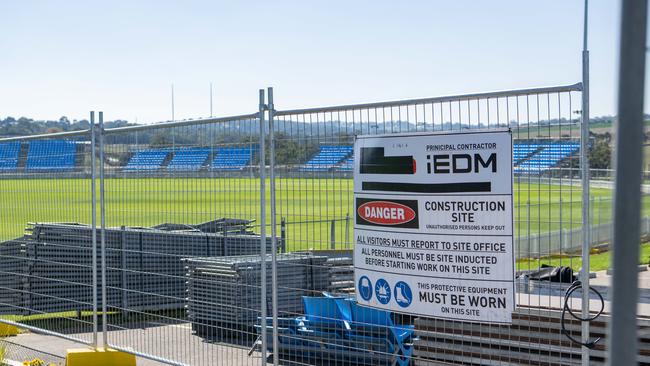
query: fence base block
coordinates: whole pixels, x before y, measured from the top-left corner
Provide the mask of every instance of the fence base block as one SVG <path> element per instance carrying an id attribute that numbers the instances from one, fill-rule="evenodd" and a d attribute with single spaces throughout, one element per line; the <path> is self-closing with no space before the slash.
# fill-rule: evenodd
<path id="1" fill-rule="evenodd" d="M 116 350 L 100 348 L 97 349 L 83 348 L 81 349 L 68 349 L 66 357 L 66 366 L 86 366 L 90 365 L 95 366 L 136 366 L 136 356 Z"/>
<path id="2" fill-rule="evenodd" d="M 18 329 L 16 326 L 5 324 L 0 324 L 0 337 L 16 336 L 18 333 Z"/>

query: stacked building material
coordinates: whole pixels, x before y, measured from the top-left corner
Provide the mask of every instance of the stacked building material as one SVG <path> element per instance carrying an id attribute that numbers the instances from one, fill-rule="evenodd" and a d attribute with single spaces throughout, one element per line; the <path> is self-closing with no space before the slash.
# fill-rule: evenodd
<path id="1" fill-rule="evenodd" d="M 33 224 L 26 229 L 29 234 L 24 236 L 22 241 L 25 254 L 25 265 L 23 278 L 18 279 L 23 281 L 26 296 L 24 306 L 26 311 L 43 312 L 55 312 L 75 310 L 86 310 L 91 308 L 93 299 L 92 278 L 92 242 L 89 228 L 83 225 Z"/>
<path id="2" fill-rule="evenodd" d="M 22 309 L 23 299 L 25 295 L 23 287 L 23 279 L 25 259 L 25 253 L 21 239 L 17 239 L 0 243 L 0 314 L 22 313 Z"/>
<path id="3" fill-rule="evenodd" d="M 334 295 L 340 295 L 353 294 L 355 288 L 354 277 L 353 250 L 343 249 L 341 250 L 325 250 L 303 251 L 298 253 L 309 253 L 321 256 L 326 256 L 327 260 L 326 264 L 329 268 L 330 280 L 330 284 L 327 290 L 330 293 Z"/>
<path id="4" fill-rule="evenodd" d="M 340 257 L 336 258 L 331 258 L 327 261 L 330 266 L 330 273 L 331 283 L 328 291 L 334 294 L 353 294 L 355 289 L 353 259 L 350 257 Z"/>
<path id="5" fill-rule="evenodd" d="M 229 257 L 215 257 L 189 258 L 184 260 L 187 267 L 188 281 L 188 317 L 193 323 L 195 333 L 202 336 L 216 333 L 214 329 L 245 329 L 252 330 L 260 315 L 261 303 L 261 256 L 231 256 Z M 321 292 L 327 290 L 329 283 L 329 269 L 326 263 L 327 257 L 296 253 L 294 254 L 281 254 L 277 255 L 278 311 L 280 316 L 303 314 L 302 296 Z M 270 316 L 272 291 L 271 258 L 269 254 L 266 260 L 267 273 L 266 280 L 267 306 Z"/>
<path id="6" fill-rule="evenodd" d="M 109 311 L 184 309 L 186 298 L 186 270 L 180 259 L 195 256 L 216 256 L 260 253 L 260 237 L 255 235 L 225 232 L 203 232 L 197 229 L 187 230 L 165 230 L 146 228 L 122 228 L 105 229 L 106 261 L 107 304 Z M 90 309 L 92 305 L 92 228 L 85 225 L 49 223 L 36 223 L 27 228 L 28 234 L 22 238 L 0 244 L 0 287 L 7 304 L 0 304 L 0 312 L 12 314 L 28 314 Z M 101 255 L 99 246 L 100 230 L 97 230 L 97 247 L 98 279 L 100 271 Z M 267 251 L 271 252 L 271 238 L 267 238 Z M 101 305 L 101 290 L 98 294 Z"/>
<path id="7" fill-rule="evenodd" d="M 512 324 L 472 323 L 441 319 L 419 318 L 415 320 L 415 333 L 417 337 L 414 343 L 414 355 L 417 365 L 438 365 L 442 363 L 469 365 L 501 364 L 534 365 L 581 365 L 582 348 L 563 335 L 561 330 L 560 311 L 521 307 L 514 311 Z M 607 328 L 611 316 L 603 315 L 590 323 L 590 333 L 591 339 L 602 337 L 594 349 L 590 350 L 590 365 L 605 365 Z M 650 319 L 643 317 L 637 317 L 639 339 L 638 364 L 650 364 Z M 581 323 L 567 315 L 565 328 L 579 340 L 581 329 Z"/>

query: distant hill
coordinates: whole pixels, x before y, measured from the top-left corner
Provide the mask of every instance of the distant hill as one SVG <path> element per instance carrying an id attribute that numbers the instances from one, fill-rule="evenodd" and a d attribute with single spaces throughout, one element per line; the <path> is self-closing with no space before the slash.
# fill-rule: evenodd
<path id="1" fill-rule="evenodd" d="M 8 117 L 0 121 L 0 137 L 10 137 L 50 133 L 71 131 L 82 130 L 90 128 L 90 124 L 88 120 L 75 120 L 71 121 L 65 116 L 57 120 L 35 120 L 30 118 L 22 117 L 16 119 L 12 117 Z M 117 120 L 104 123 L 107 128 L 131 125 L 127 121 Z"/>
<path id="2" fill-rule="evenodd" d="M 419 130 L 423 130 L 425 126 L 424 122 L 413 123 L 399 120 L 382 122 L 339 121 L 335 120 L 309 122 L 289 120 L 278 120 L 275 124 L 275 132 L 290 136 L 327 136 L 334 140 L 344 139 L 360 134 L 386 133 Z M 8 117 L 0 121 L 0 137 L 10 137 L 89 129 L 90 125 L 88 120 L 70 120 L 64 116 L 56 120 L 36 120 L 25 117 L 16 118 Z M 251 131 L 251 124 L 239 123 L 228 124 L 220 123 L 213 128 L 206 126 L 201 133 L 195 132 L 189 127 L 177 130 L 174 135 L 177 141 L 182 141 L 186 143 L 204 143 L 206 132 L 210 131 L 212 136 L 220 136 L 216 140 L 237 140 L 245 135 L 247 139 L 257 131 Z M 510 122 L 501 126 L 513 128 L 516 134 L 532 134 L 534 139 L 538 132 L 541 136 L 551 131 L 551 135 L 555 135 L 556 129 L 563 135 L 575 137 L 579 131 L 577 119 L 570 120 L 562 119 L 551 119 L 527 124 Z M 139 143 L 159 145 L 164 145 L 166 141 L 172 139 L 169 131 L 157 130 L 139 131 Z M 600 116 L 591 118 L 591 131 L 597 133 L 603 133 L 611 129 L 615 116 Z M 466 124 L 446 122 L 442 123 L 436 122 L 433 130 L 459 130 L 471 127 Z M 125 120 L 105 121 L 105 127 L 110 128 L 137 125 Z M 470 126 L 474 129 L 488 126 L 484 124 Z M 650 126 L 650 115 L 646 115 L 646 126 Z M 431 130 L 432 126 L 429 121 L 426 125 L 426 130 Z M 493 123 L 489 127 L 496 127 Z"/>

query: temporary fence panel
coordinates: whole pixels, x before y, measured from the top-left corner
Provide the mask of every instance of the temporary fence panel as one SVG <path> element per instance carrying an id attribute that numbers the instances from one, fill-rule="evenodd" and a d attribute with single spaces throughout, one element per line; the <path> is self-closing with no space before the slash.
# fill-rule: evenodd
<path id="1" fill-rule="evenodd" d="M 96 326 L 94 309 L 97 303 L 95 288 L 96 270 L 92 231 L 93 215 L 92 179 L 94 175 L 92 154 L 94 141 L 88 131 L 0 140 L 0 322 L 11 324 L 87 344 L 95 344 Z M 80 234 L 87 229 L 88 235 Z"/>
<path id="2" fill-rule="evenodd" d="M 303 298 L 304 312 L 284 311 L 278 307 L 275 322 L 278 326 L 272 343 L 268 345 L 276 363 L 288 361 L 310 364 L 328 360 L 341 364 L 382 363 L 395 364 L 453 362 L 480 364 L 535 364 L 539 363 L 562 364 L 580 362 L 580 347 L 571 344 L 561 332 L 550 332 L 535 340 L 525 334 L 533 327 L 558 326 L 558 317 L 532 321 L 552 309 L 561 309 L 562 294 L 544 290 L 543 282 L 532 292 L 520 285 L 516 295 L 517 313 L 527 315 L 523 319 L 500 328 L 501 344 L 488 347 L 468 347 L 479 339 L 496 337 L 492 329 L 469 322 L 431 319 L 369 309 L 358 305 L 349 296 L 354 292 L 350 259 L 355 240 L 353 232 L 354 209 L 352 184 L 353 146 L 355 135 L 394 134 L 408 132 L 484 130 L 511 128 L 513 140 L 515 253 L 518 259 L 515 264 L 517 275 L 530 273 L 547 264 L 572 267 L 576 273 L 580 269 L 582 212 L 580 161 L 580 84 L 567 86 L 356 105 L 293 110 L 271 110 L 275 147 L 271 153 L 275 158 L 275 198 L 277 230 L 283 233 L 285 249 L 330 257 L 324 266 L 312 264 L 312 271 L 329 271 L 332 280 L 329 293 L 313 292 L 313 296 Z M 609 211 L 611 188 L 601 187 L 590 192 L 599 205 L 594 210 Z M 274 268 L 278 291 L 295 288 L 283 283 L 282 270 Z M 571 299 L 570 306 L 579 310 L 580 302 L 578 297 Z M 580 326 L 570 329 L 580 339 Z M 545 348 L 543 344 L 557 345 L 552 351 Z M 434 344 L 428 341 L 432 337 L 441 339 Z M 448 333 L 454 335 L 453 339 L 442 335 Z M 347 272 L 342 267 L 339 263 L 346 263 Z M 529 281 L 525 276 L 516 281 Z M 601 226 L 595 229 L 602 234 Z"/>
<path id="3" fill-rule="evenodd" d="M 102 201 L 105 213 L 105 223 L 101 232 L 106 269 L 104 286 L 107 296 L 105 305 L 106 337 L 111 347 L 170 364 L 214 365 L 219 364 L 260 364 L 260 353 L 247 354 L 257 337 L 255 325 L 262 312 L 261 248 L 270 253 L 271 238 L 261 239 L 261 201 L 260 160 L 261 144 L 258 114 L 240 117 L 105 130 L 102 143 L 104 184 Z"/>
<path id="4" fill-rule="evenodd" d="M 326 361 L 349 365 L 387 363 L 394 364 L 578 364 L 582 353 L 557 330 L 564 284 L 535 281 L 530 275 L 545 263 L 581 269 L 582 212 L 580 157 L 580 84 L 568 86 L 296 110 L 276 110 L 270 89 L 268 104 L 261 95 L 259 112 L 243 116 L 104 129 L 101 125 L 90 131 L 0 141 L 0 321 L 90 344 L 106 342 L 109 346 L 168 364 L 263 364 L 267 362 L 290 362 L 309 365 Z M 355 292 L 353 265 L 355 211 L 352 176 L 355 158 L 352 147 L 356 136 L 410 132 L 496 130 L 510 127 L 513 139 L 515 266 L 517 295 L 513 324 L 500 326 L 414 316 L 365 308 L 352 300 Z M 611 241 L 611 183 L 604 171 L 590 188 L 591 249 L 606 251 Z M 593 363 L 602 362 L 603 342 L 593 352 Z M 568 330 L 579 339 L 581 325 L 570 323 Z M 578 311 L 580 300 L 574 295 L 569 305 Z M 641 229 L 650 235 L 650 224 L 644 220 Z M 646 320 L 639 320 L 640 329 L 647 327 Z"/>

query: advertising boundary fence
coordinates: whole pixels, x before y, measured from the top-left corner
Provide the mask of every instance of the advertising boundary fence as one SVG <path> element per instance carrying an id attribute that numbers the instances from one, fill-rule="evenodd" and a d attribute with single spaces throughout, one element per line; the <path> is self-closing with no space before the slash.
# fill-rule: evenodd
<path id="1" fill-rule="evenodd" d="M 92 216 L 91 220 L 92 236 L 93 285 L 92 338 L 90 342 L 51 330 L 39 328 L 0 318 L 0 323 L 10 324 L 30 330 L 59 337 L 95 347 L 100 345 L 98 341 L 98 333 L 102 331 L 102 344 L 107 346 L 143 357 L 167 363 L 180 365 L 185 364 L 180 360 L 172 360 L 111 343 L 108 327 L 106 301 L 102 301 L 100 312 L 98 296 L 100 292 L 102 300 L 107 298 L 106 259 L 106 222 L 104 188 L 105 175 L 104 162 L 105 145 L 104 137 L 114 134 L 178 127 L 225 123 L 240 120 L 255 120 L 260 122 L 260 134 L 258 143 L 260 147 L 260 171 L 259 175 L 260 193 L 260 258 L 264 264 L 267 259 L 266 245 L 267 235 L 266 230 L 269 225 L 272 242 L 270 264 L 272 285 L 271 298 L 271 307 L 272 331 L 269 332 L 267 323 L 262 322 L 261 343 L 262 364 L 265 364 L 267 349 L 273 349 L 273 365 L 279 364 L 278 318 L 278 293 L 277 222 L 282 214 L 277 203 L 277 191 L 283 189 L 276 186 L 277 173 L 281 168 L 276 166 L 276 128 L 287 121 L 300 120 L 307 115 L 321 115 L 343 112 L 351 112 L 375 109 L 398 108 L 422 105 L 449 103 L 451 112 L 451 103 L 458 103 L 460 112 L 460 103 L 484 100 L 488 100 L 488 128 L 490 122 L 489 101 L 501 98 L 522 97 L 533 95 L 582 91 L 582 83 L 555 87 L 539 88 L 407 100 L 301 109 L 274 110 L 273 88 L 269 88 L 266 93 L 268 103 L 265 103 L 265 91 L 260 89 L 258 112 L 236 116 L 183 121 L 166 122 L 153 125 L 143 125 L 104 129 L 103 112 L 98 113 L 98 126 L 96 126 L 94 112 L 90 113 L 91 128 L 86 130 L 19 137 L 1 138 L 0 142 L 23 141 L 57 138 L 65 138 L 81 136 L 90 138 L 92 155 L 90 176 L 92 193 Z M 261 265 L 261 293 L 262 304 L 266 304 L 266 265 Z M 100 224 L 97 225 L 96 210 L 97 195 L 95 186 L 99 179 L 99 202 Z M 414 123 L 414 131 L 420 131 L 418 117 L 413 122 L 407 115 L 406 122 Z M 262 320 L 267 318 L 267 307 L 261 306 L 260 311 Z M 371 119 L 364 120 L 360 113 L 360 124 L 367 123 L 369 132 Z M 269 190 L 266 189 L 266 169 L 269 169 Z M 589 210 L 584 212 L 583 218 L 589 222 Z M 267 333 L 271 334 L 271 347 L 268 347 Z M 95 155 L 99 158 L 100 166 L 97 172 Z M 588 189 L 588 185 L 583 184 L 581 190 Z M 266 153 L 270 154 L 267 168 Z M 98 227 L 100 231 L 99 239 L 96 234 Z M 99 254 L 102 263 L 97 264 Z M 98 270 L 101 280 L 97 281 Z M 268 137 L 268 151 L 265 145 Z M 586 126 L 581 123 L 580 125 L 583 130 Z M 425 123 L 424 130 L 430 127 Z M 552 233 L 548 231 L 549 241 Z M 584 243 L 592 244 L 586 239 Z M 357 132 L 353 126 L 353 134 Z M 586 228 L 573 230 L 589 230 Z M 380 128 L 375 128 L 375 134 Z M 581 141 L 585 140 L 582 134 Z"/>

